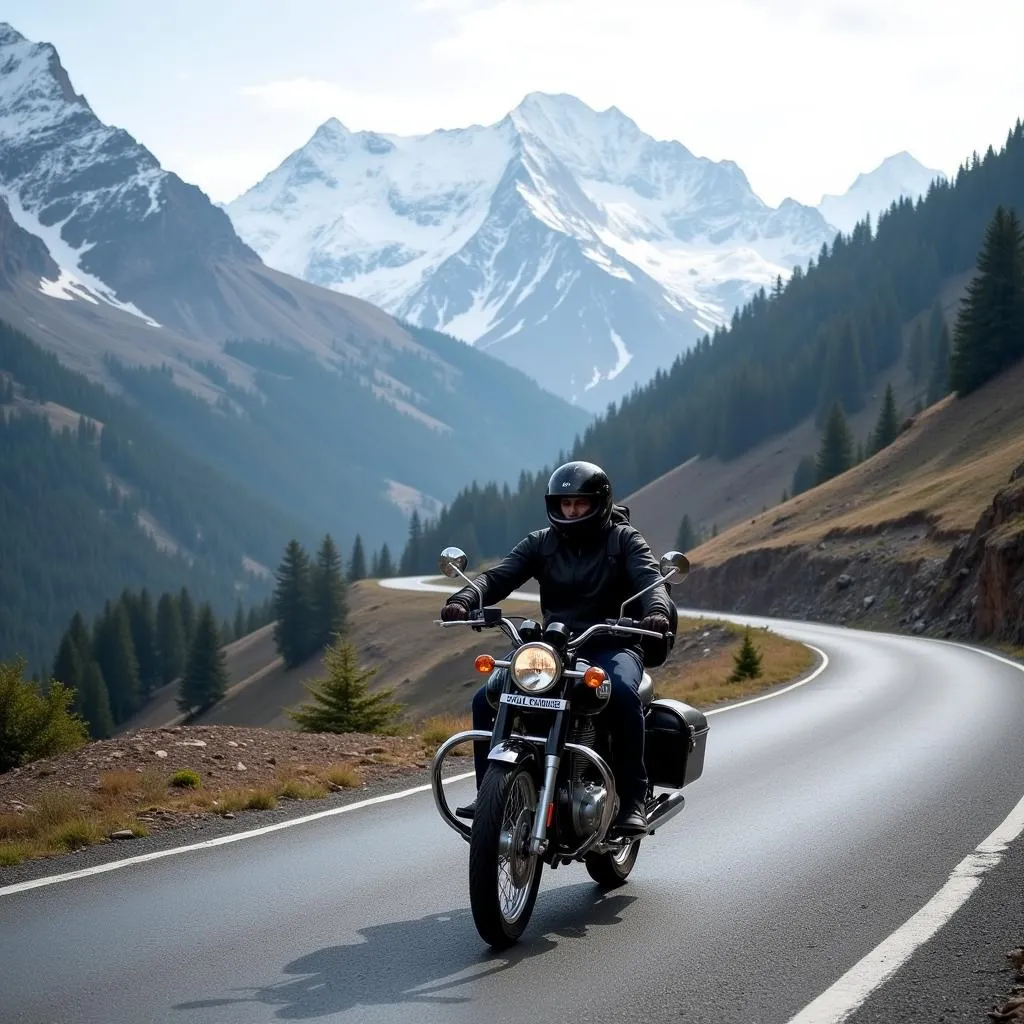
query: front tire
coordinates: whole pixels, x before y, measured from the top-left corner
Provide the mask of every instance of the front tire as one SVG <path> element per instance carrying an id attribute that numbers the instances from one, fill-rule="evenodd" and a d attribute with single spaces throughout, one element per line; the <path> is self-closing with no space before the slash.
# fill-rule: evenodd
<path id="1" fill-rule="evenodd" d="M 507 948 L 517 941 L 527 926 L 535 903 L 543 867 L 542 859 L 527 852 L 537 806 L 537 789 L 532 775 L 526 767 L 492 764 L 486 772 L 478 794 L 470 844 L 469 873 L 470 903 L 475 924 L 480 935 L 488 944 L 497 949 Z"/>
<path id="2" fill-rule="evenodd" d="M 585 865 L 590 876 L 602 890 L 611 890 L 624 884 L 635 864 L 640 849 L 640 839 L 638 838 L 621 851 L 589 854 L 585 858 Z"/>

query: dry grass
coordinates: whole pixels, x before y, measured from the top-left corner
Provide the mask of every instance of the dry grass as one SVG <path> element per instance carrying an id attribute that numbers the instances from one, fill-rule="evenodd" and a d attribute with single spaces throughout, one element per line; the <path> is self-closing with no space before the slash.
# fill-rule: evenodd
<path id="1" fill-rule="evenodd" d="M 697 627 L 702 629 L 711 624 L 725 628 L 732 636 L 731 642 L 706 657 L 666 666 L 654 679 L 657 696 L 676 698 L 694 706 L 705 707 L 721 702 L 754 695 L 770 687 L 793 679 L 807 671 L 814 662 L 814 653 L 802 644 L 765 629 L 751 630 L 752 643 L 762 656 L 762 675 L 758 678 L 732 682 L 729 678 L 734 668 L 733 654 L 740 648 L 744 632 L 743 627 L 718 621 Z"/>
<path id="2" fill-rule="evenodd" d="M 362 784 L 362 776 L 352 765 L 340 763 L 323 769 L 319 769 L 317 773 L 320 778 L 330 786 L 345 788 L 356 788 Z"/>
<path id="3" fill-rule="evenodd" d="M 455 733 L 472 729 L 472 721 L 470 713 L 460 715 L 441 715 L 433 716 L 422 723 L 418 731 L 423 740 L 425 750 L 432 756 L 440 745 Z M 449 753 L 455 754 L 471 752 L 471 743 L 459 745 Z"/>
<path id="4" fill-rule="evenodd" d="M 1013 469 L 1024 461 L 1024 365 L 1017 366 L 963 399 L 948 397 L 923 412 L 890 447 L 831 481 L 758 515 L 753 515 L 690 553 L 694 567 L 717 565 L 739 554 L 756 549 L 809 545 L 826 538 L 841 540 L 845 536 L 865 536 L 896 525 L 918 525 L 921 544 L 908 550 L 910 555 L 928 554 L 924 546 L 947 543 L 950 537 L 970 531 L 996 491 L 1006 486 Z"/>

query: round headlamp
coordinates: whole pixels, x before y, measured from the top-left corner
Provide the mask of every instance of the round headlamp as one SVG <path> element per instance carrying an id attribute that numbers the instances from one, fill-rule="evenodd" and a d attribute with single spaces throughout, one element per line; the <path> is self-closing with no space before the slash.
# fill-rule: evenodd
<path id="1" fill-rule="evenodd" d="M 560 677 L 562 667 L 560 659 L 555 650 L 546 644 L 538 643 L 529 643 L 519 648 L 512 659 L 510 669 L 515 684 L 523 691 L 534 694 L 542 693 L 554 686 Z"/>

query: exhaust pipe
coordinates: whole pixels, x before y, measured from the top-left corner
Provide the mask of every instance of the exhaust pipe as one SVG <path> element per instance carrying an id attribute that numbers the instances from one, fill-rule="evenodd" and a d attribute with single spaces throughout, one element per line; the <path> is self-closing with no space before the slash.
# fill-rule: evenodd
<path id="1" fill-rule="evenodd" d="M 649 835 L 653 835 L 656 829 L 683 810 L 685 802 L 685 797 L 679 790 L 671 793 L 660 796 L 654 806 L 646 812 Z"/>

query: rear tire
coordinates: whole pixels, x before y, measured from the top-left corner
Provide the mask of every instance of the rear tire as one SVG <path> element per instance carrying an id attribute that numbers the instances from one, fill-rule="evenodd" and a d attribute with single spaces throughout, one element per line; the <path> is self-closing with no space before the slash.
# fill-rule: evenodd
<path id="1" fill-rule="evenodd" d="M 535 903 L 543 867 L 541 858 L 527 852 L 537 806 L 537 790 L 532 774 L 526 767 L 493 764 L 488 767 L 479 791 L 470 842 L 469 875 L 470 902 L 475 925 L 483 940 L 496 949 L 505 949 L 517 941 L 527 926 Z"/>
<path id="2" fill-rule="evenodd" d="M 640 838 L 636 838 L 622 853 L 610 852 L 589 854 L 585 858 L 585 866 L 592 879 L 604 890 L 611 890 L 624 884 L 635 864 L 640 849 Z"/>

